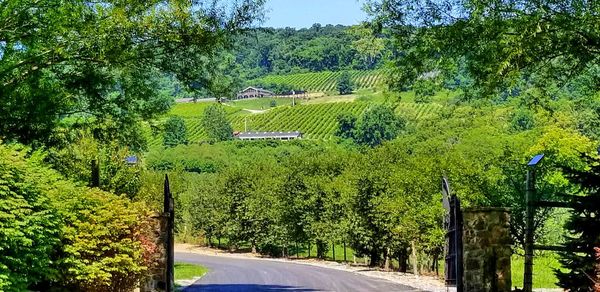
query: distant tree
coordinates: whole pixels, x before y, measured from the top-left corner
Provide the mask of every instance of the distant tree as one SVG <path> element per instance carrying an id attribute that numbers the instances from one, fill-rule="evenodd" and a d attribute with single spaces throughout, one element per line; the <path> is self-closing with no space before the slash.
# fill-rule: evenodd
<path id="1" fill-rule="evenodd" d="M 228 140 L 232 138 L 233 130 L 231 125 L 227 118 L 226 113 L 222 106 L 217 104 L 215 104 L 205 108 L 202 119 L 202 125 L 206 131 L 210 140 L 215 141 L 223 141 Z"/>
<path id="2" fill-rule="evenodd" d="M 571 181 L 578 186 L 574 193 L 581 196 L 577 199 L 581 202 L 575 205 L 572 211 L 571 216 L 565 227 L 571 232 L 567 239 L 566 245 L 571 248 L 578 249 L 583 249 L 582 252 L 562 252 L 560 262 L 566 271 L 558 270 L 557 275 L 560 286 L 571 291 L 593 291 L 596 283 L 600 281 L 596 273 L 596 248 L 600 246 L 600 203 L 600 160 L 597 158 L 589 158 L 590 169 L 586 171 L 580 171 L 568 169 L 566 171 Z"/>
<path id="3" fill-rule="evenodd" d="M 511 123 L 511 128 L 515 131 L 523 131 L 532 129 L 535 125 L 535 122 L 533 114 L 531 111 L 525 109 L 521 109 L 513 113 Z"/>
<path id="4" fill-rule="evenodd" d="M 337 82 L 338 88 L 340 95 L 344 95 L 347 94 L 352 93 L 353 89 L 353 85 L 350 76 L 348 72 L 343 72 L 339 77 Z"/>
<path id="5" fill-rule="evenodd" d="M 436 92 L 436 87 L 435 83 L 431 80 L 425 79 L 420 79 L 415 82 L 412 87 L 415 93 L 415 102 L 420 103 L 427 103 L 431 102 Z"/>
<path id="6" fill-rule="evenodd" d="M 181 117 L 175 116 L 169 118 L 166 122 L 164 128 L 163 141 L 163 145 L 169 147 L 173 147 L 182 144 L 187 144 L 188 142 L 187 132 L 187 128 L 184 121 Z"/>
<path id="7" fill-rule="evenodd" d="M 356 38 L 352 43 L 352 47 L 356 50 L 359 56 L 362 57 L 364 66 L 360 69 L 373 69 L 377 65 L 379 60 L 382 56 L 385 48 L 385 39 L 379 37 L 373 34 L 373 30 L 364 25 L 351 26 L 348 30 L 349 34 Z"/>
<path id="8" fill-rule="evenodd" d="M 375 105 L 363 114 L 357 124 L 354 138 L 357 143 L 374 147 L 379 145 L 385 141 L 391 140 L 395 138 L 405 126 L 405 120 L 395 115 L 393 108 L 383 105 Z"/>
<path id="9" fill-rule="evenodd" d="M 337 119 L 338 123 L 338 127 L 335 134 L 337 136 L 344 139 L 351 139 L 354 137 L 354 133 L 356 125 L 356 123 L 357 117 L 352 114 L 347 112 L 339 115 L 338 115 Z"/>

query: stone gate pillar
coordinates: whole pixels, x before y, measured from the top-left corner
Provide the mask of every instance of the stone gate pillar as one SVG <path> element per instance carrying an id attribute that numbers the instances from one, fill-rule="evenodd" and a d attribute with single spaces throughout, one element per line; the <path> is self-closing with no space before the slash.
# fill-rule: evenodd
<path id="1" fill-rule="evenodd" d="M 151 220 L 154 240 L 153 244 L 155 248 L 155 254 L 153 255 L 157 260 L 156 264 L 149 270 L 146 278 L 141 281 L 139 291 L 142 292 L 162 292 L 166 290 L 166 262 L 167 254 L 164 243 L 166 239 L 168 221 L 167 217 L 158 213 L 156 213 L 151 216 Z"/>
<path id="2" fill-rule="evenodd" d="M 509 209 L 503 208 L 465 208 L 463 211 L 463 246 L 464 268 L 464 287 L 465 291 L 490 292 L 502 291 L 511 292 L 511 258 L 512 252 L 511 248 L 510 227 L 509 223 L 510 217 Z"/>

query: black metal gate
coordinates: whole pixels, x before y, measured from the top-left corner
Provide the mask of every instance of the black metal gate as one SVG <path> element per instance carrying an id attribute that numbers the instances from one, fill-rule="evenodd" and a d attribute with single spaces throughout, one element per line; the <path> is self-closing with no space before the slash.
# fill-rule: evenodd
<path id="1" fill-rule="evenodd" d="M 445 264 L 445 280 L 446 286 L 456 287 L 458 292 L 463 291 L 463 244 L 462 237 L 463 225 L 462 214 L 460 205 L 460 201 L 456 196 L 451 194 L 450 188 L 447 178 L 442 178 L 443 205 L 447 212 L 444 224 L 446 229 Z"/>

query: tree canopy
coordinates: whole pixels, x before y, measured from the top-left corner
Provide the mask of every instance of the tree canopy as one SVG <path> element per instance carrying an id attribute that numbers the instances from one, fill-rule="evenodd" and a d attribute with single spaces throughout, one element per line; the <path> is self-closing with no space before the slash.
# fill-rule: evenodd
<path id="1" fill-rule="evenodd" d="M 415 80 L 425 73 L 433 70 L 456 71 L 461 65 L 478 86 L 488 91 L 503 90 L 518 80 L 525 78 L 533 82 L 532 77 L 537 76 L 544 85 L 551 81 L 563 84 L 597 64 L 600 50 L 600 4 L 596 2 L 561 0 L 528 1 L 456 0 L 446 1 L 374 0 L 369 2 L 368 9 L 373 15 L 377 27 L 387 29 L 394 37 L 397 47 L 402 53 L 398 55 L 394 63 L 397 67 L 395 80 L 400 83 Z"/>
<path id="2" fill-rule="evenodd" d="M 141 120 L 156 116 L 167 111 L 172 100 L 158 92 L 157 82 L 162 73 L 170 73 L 187 86 L 210 87 L 217 68 L 211 63 L 221 48 L 230 47 L 232 37 L 250 27 L 260 15 L 264 0 L 246 0 L 232 5 L 216 1 L 104 1 L 91 3 L 79 0 L 60 2 L 47 0 L 31 1 L 10 0 L 0 2 L 0 100 L 3 105 L 0 110 L 0 137 L 25 143 L 48 142 L 50 135 L 62 118 L 72 116 L 98 122 L 111 121 L 116 129 L 134 126 Z"/>
<path id="3" fill-rule="evenodd" d="M 202 118 L 202 124 L 207 133 L 210 140 L 216 142 L 228 140 L 232 138 L 233 132 L 232 126 L 227 118 L 226 113 L 221 104 L 217 104 L 209 106 L 205 109 Z"/>

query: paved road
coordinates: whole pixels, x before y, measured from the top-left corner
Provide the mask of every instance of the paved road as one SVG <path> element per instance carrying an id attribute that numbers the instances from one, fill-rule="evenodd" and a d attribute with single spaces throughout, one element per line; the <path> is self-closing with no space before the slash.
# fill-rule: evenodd
<path id="1" fill-rule="evenodd" d="M 185 292 L 208 291 L 292 291 L 296 292 L 323 291 L 419 291 L 413 288 L 380 279 L 372 278 L 349 272 L 307 265 L 284 262 L 209 256 L 189 253 L 175 253 L 176 261 L 201 264 L 211 270 L 198 281 L 184 290 Z"/>

